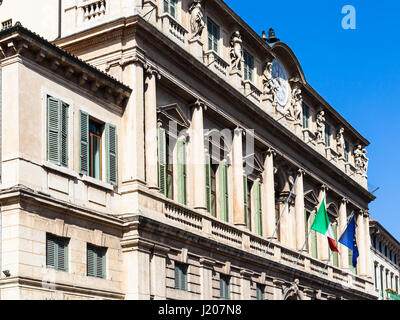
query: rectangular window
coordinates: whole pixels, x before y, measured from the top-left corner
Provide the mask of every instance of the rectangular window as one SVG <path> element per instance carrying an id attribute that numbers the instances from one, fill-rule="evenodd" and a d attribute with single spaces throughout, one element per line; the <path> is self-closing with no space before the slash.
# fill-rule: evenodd
<path id="1" fill-rule="evenodd" d="M 251 230 L 251 186 L 252 182 L 248 179 L 246 175 L 244 175 L 243 178 L 244 198 L 244 205 L 245 223 L 246 227 L 250 230 Z"/>
<path id="2" fill-rule="evenodd" d="M 220 29 L 218 25 L 213 22 L 210 18 L 207 18 L 208 39 L 208 50 L 212 50 L 218 53 L 218 44 L 220 37 Z"/>
<path id="3" fill-rule="evenodd" d="M 89 176 L 93 177 L 93 178 L 101 180 L 102 174 L 102 141 L 103 125 L 90 119 L 89 120 Z"/>
<path id="4" fill-rule="evenodd" d="M 68 271 L 68 245 L 69 239 L 67 238 L 60 237 L 50 234 L 46 234 L 46 264 L 47 268 L 52 268 L 61 271 Z"/>
<path id="5" fill-rule="evenodd" d="M 254 200 L 254 204 L 255 224 L 255 231 L 259 236 L 263 236 L 262 223 L 262 204 L 261 189 L 261 185 L 259 181 L 258 180 L 254 182 L 253 190 Z"/>
<path id="6" fill-rule="evenodd" d="M 188 266 L 184 264 L 175 262 L 175 289 L 186 291 L 188 290 L 187 275 Z"/>
<path id="7" fill-rule="evenodd" d="M 3 22 L 2 23 L 2 30 L 4 30 L 12 27 L 12 19 L 8 19 L 10 20 L 7 20 Z"/>
<path id="8" fill-rule="evenodd" d="M 48 96 L 47 99 L 47 157 L 48 161 L 61 166 L 68 167 L 68 112 L 69 106 L 65 103 L 58 99 Z"/>
<path id="9" fill-rule="evenodd" d="M 228 173 L 227 166 L 225 162 L 221 162 L 219 166 L 220 188 L 220 211 L 221 219 L 224 221 L 228 222 L 229 220 L 229 213 L 228 192 Z"/>
<path id="10" fill-rule="evenodd" d="M 318 255 L 317 238 L 317 233 L 315 230 L 311 230 L 311 243 L 312 257 L 316 259 L 318 259 Z M 316 216 L 316 213 L 312 212 L 310 216 L 310 229 L 312 225 Z"/>
<path id="11" fill-rule="evenodd" d="M 305 208 L 304 212 L 305 222 L 305 239 L 308 239 L 309 230 L 309 226 L 310 212 L 308 212 Z M 309 252 L 309 241 L 306 241 L 305 248 L 306 251 Z"/>
<path id="12" fill-rule="evenodd" d="M 303 104 L 303 127 L 304 129 L 308 129 L 309 127 L 309 107 L 307 105 Z"/>
<path id="13" fill-rule="evenodd" d="M 375 288 L 378 289 L 377 276 L 377 266 L 375 263 L 374 268 L 374 276 L 375 284 Z"/>
<path id="14" fill-rule="evenodd" d="M 325 126 L 325 145 L 326 147 L 330 147 L 331 145 L 331 129 L 330 125 L 326 123 Z"/>
<path id="15" fill-rule="evenodd" d="M 216 174 L 218 166 L 216 165 L 212 165 L 211 168 L 211 203 L 211 210 L 210 212 L 212 216 L 216 217 L 217 215 L 217 202 L 216 183 Z"/>
<path id="16" fill-rule="evenodd" d="M 158 130 L 158 172 L 159 188 L 160 192 L 170 199 L 173 199 L 173 169 L 172 154 L 170 148 L 169 140 L 171 139 L 167 139 L 166 129 L 159 127 Z"/>
<path id="17" fill-rule="evenodd" d="M 177 163 L 178 185 L 178 202 L 182 204 L 186 205 L 186 181 L 187 177 L 186 162 L 186 141 L 183 139 L 179 139 L 177 142 Z"/>
<path id="18" fill-rule="evenodd" d="M 254 62 L 254 57 L 251 55 L 245 50 L 243 50 L 244 64 L 244 80 L 248 80 L 252 82 L 253 82 L 253 78 Z"/>
<path id="19" fill-rule="evenodd" d="M 87 244 L 87 276 L 88 276 L 106 279 L 106 260 L 105 258 L 107 249 L 103 247 L 99 247 L 91 244 Z"/>
<path id="20" fill-rule="evenodd" d="M 168 13 L 169 14 L 175 19 L 176 19 L 177 11 L 177 0 L 164 0 L 164 13 Z"/>
<path id="21" fill-rule="evenodd" d="M 221 274 L 220 277 L 220 298 L 222 299 L 229 300 L 230 298 L 230 277 L 226 275 Z"/>
<path id="22" fill-rule="evenodd" d="M 349 155 L 350 149 L 349 142 L 347 141 L 345 141 L 345 149 L 344 154 L 345 162 L 349 162 Z"/>
<path id="23" fill-rule="evenodd" d="M 339 256 L 338 252 L 334 252 L 332 253 L 333 257 L 333 264 L 335 267 L 339 267 Z M 337 227 L 337 223 L 333 223 L 332 226 L 333 231 L 334 235 L 335 242 L 337 247 L 338 247 L 338 242 Z"/>
<path id="24" fill-rule="evenodd" d="M 256 299 L 259 300 L 264 300 L 264 296 L 265 286 L 260 284 L 257 284 L 256 289 Z"/>

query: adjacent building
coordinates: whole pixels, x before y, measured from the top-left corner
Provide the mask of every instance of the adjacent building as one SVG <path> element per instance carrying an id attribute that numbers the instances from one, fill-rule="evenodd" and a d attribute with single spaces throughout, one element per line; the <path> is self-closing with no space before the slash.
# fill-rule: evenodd
<path id="1" fill-rule="evenodd" d="M 0 36 L 1 96 L 1 175 L 0 194 L 1 216 L 1 267 L 0 292 L 3 299 L 376 299 L 371 259 L 368 204 L 376 198 L 368 191 L 366 146 L 370 143 L 308 84 L 300 64 L 289 46 L 270 35 L 267 41 L 253 30 L 221 0 L 134 0 L 67 0 L 46 2 L 50 21 L 43 26 L 43 20 L 29 18 L 39 16 L 43 9 L 21 0 L 4 1 L 0 6 L 0 22 L 4 24 Z M 351 215 L 356 215 L 359 256 L 357 269 L 351 267 L 352 253 L 339 243 L 340 254 L 331 254 L 326 237 L 309 229 L 323 197 L 337 239 L 344 230 Z"/>

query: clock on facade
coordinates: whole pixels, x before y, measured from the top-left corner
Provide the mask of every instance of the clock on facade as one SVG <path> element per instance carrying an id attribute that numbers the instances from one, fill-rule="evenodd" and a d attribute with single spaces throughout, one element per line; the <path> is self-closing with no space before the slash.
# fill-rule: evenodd
<path id="1" fill-rule="evenodd" d="M 288 78 L 285 70 L 281 63 L 276 59 L 275 59 L 272 64 L 272 77 L 274 81 L 274 83 L 277 89 L 276 94 L 276 99 L 280 106 L 285 107 L 288 100 L 288 90 L 289 92 Z"/>

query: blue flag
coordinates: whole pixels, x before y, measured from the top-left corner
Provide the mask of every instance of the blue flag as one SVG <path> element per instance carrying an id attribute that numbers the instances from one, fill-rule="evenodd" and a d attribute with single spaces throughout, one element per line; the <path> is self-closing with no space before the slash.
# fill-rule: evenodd
<path id="1" fill-rule="evenodd" d="M 353 251 L 353 256 L 352 261 L 353 267 L 357 267 L 357 259 L 359 255 L 357 243 L 356 238 L 356 225 L 354 216 L 353 216 L 348 225 L 348 226 L 342 235 L 339 240 L 339 242 L 348 248 Z"/>

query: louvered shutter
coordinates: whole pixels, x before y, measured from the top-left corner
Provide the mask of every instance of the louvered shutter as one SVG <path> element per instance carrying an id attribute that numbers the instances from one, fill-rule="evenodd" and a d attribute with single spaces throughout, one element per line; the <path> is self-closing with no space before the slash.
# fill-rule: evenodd
<path id="1" fill-rule="evenodd" d="M 338 252 L 333 252 L 333 265 L 337 267 L 339 266 L 338 256 Z M 337 224 L 335 223 L 336 224 L 332 224 L 333 234 L 334 232 L 335 241 L 336 245 L 338 245 L 337 240 Z"/>
<path id="2" fill-rule="evenodd" d="M 158 128 L 158 168 L 159 188 L 160 192 L 166 196 L 167 192 L 166 163 L 166 140 L 165 129 L 161 128 Z"/>
<path id="3" fill-rule="evenodd" d="M 96 265 L 96 276 L 99 278 L 105 278 L 105 250 L 102 248 L 97 248 Z"/>
<path id="4" fill-rule="evenodd" d="M 85 175 L 89 175 L 89 117 L 87 113 L 82 111 L 80 111 L 80 173 Z"/>
<path id="5" fill-rule="evenodd" d="M 175 267 L 174 271 L 175 275 L 175 289 L 180 289 L 180 282 L 181 284 L 180 278 L 180 274 L 179 270 L 180 271 L 177 263 L 175 263 Z"/>
<path id="6" fill-rule="evenodd" d="M 60 165 L 61 143 L 60 135 L 61 127 L 61 118 L 59 102 L 58 100 L 48 96 L 47 103 L 47 157 L 50 162 Z"/>
<path id="7" fill-rule="evenodd" d="M 227 222 L 228 222 L 228 200 L 227 179 L 227 166 L 224 162 L 220 162 L 220 193 L 221 219 Z"/>
<path id="8" fill-rule="evenodd" d="M 207 211 L 211 213 L 211 161 L 210 156 L 207 152 L 205 155 L 205 177 L 206 181 L 205 185 L 206 199 L 206 203 Z"/>
<path id="9" fill-rule="evenodd" d="M 177 142 L 177 146 L 178 168 L 178 202 L 182 204 L 186 204 L 186 164 L 185 156 L 186 152 L 185 141 L 181 139 L 180 138 Z"/>
<path id="10" fill-rule="evenodd" d="M 244 199 L 244 212 L 245 224 L 248 229 L 250 225 L 249 217 L 249 213 L 248 194 L 248 188 L 247 177 L 245 174 L 243 177 L 243 181 Z"/>
<path id="11" fill-rule="evenodd" d="M 96 268 L 95 263 L 96 259 L 96 255 L 93 247 L 88 245 L 87 248 L 87 275 L 90 276 L 95 277 L 96 275 Z"/>
<path id="12" fill-rule="evenodd" d="M 309 251 L 309 246 L 308 233 L 309 228 L 308 223 L 309 215 L 306 209 L 304 211 L 304 217 L 305 233 L 305 240 L 306 238 L 305 249 L 308 253 Z"/>
<path id="13" fill-rule="evenodd" d="M 255 230 L 258 235 L 262 236 L 262 216 L 261 197 L 261 186 L 259 181 L 255 181 L 254 184 L 254 205 L 256 230 Z"/>
<path id="14" fill-rule="evenodd" d="M 67 271 L 67 242 L 65 239 L 59 238 L 57 240 L 57 269 L 63 271 Z"/>
<path id="15" fill-rule="evenodd" d="M 315 230 L 311 230 L 311 239 L 312 255 L 314 258 L 318 258 L 317 247 L 317 234 Z M 311 226 L 312 224 L 313 223 L 316 216 L 315 212 L 314 214 L 313 212 L 311 215 Z"/>
<path id="16" fill-rule="evenodd" d="M 108 123 L 106 125 L 106 179 L 107 183 L 109 183 L 113 185 L 117 185 L 118 175 L 117 177 L 118 172 L 117 167 L 117 135 L 116 126 Z"/>
<path id="17" fill-rule="evenodd" d="M 61 103 L 61 133 L 60 131 L 61 137 L 61 165 L 65 167 L 69 166 L 68 165 L 68 107 L 65 103 Z"/>
<path id="18" fill-rule="evenodd" d="M 46 240 L 46 266 L 49 267 L 56 268 L 56 244 L 54 240 L 51 236 L 47 235 Z"/>

